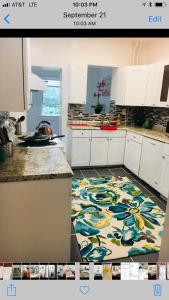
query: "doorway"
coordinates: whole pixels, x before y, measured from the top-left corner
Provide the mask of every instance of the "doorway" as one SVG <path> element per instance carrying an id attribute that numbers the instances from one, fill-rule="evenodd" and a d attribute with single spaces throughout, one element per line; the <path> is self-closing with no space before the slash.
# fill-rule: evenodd
<path id="1" fill-rule="evenodd" d="M 32 67 L 32 72 L 38 76 L 46 83 L 47 87 L 47 91 L 32 91 L 32 104 L 30 108 L 27 113 L 27 126 L 28 132 L 34 132 L 36 128 L 41 121 L 46 121 L 50 122 L 52 128 L 54 133 L 58 135 L 61 134 L 61 77 L 62 73 L 60 68 L 55 68 L 41 67 Z"/>

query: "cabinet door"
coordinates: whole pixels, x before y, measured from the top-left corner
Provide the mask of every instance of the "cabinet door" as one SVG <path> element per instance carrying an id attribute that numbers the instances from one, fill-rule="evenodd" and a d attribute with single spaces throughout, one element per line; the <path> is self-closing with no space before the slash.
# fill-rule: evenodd
<path id="1" fill-rule="evenodd" d="M 148 67 L 144 65 L 140 66 L 136 66 L 128 67 L 126 69 L 126 81 L 125 100 L 125 105 L 137 106 L 141 106 L 144 105 L 145 102 L 146 92 L 147 81 Z"/>
<path id="2" fill-rule="evenodd" d="M 119 165 L 123 164 L 124 157 L 125 139 L 123 138 L 111 138 L 113 139 L 109 139 L 108 157 L 108 165 Z"/>
<path id="3" fill-rule="evenodd" d="M 73 138 L 72 143 L 72 150 L 71 165 L 75 167 L 76 166 L 89 166 L 90 164 L 90 153 L 91 139 L 89 138 Z"/>
<path id="4" fill-rule="evenodd" d="M 161 155 L 163 152 L 163 143 L 147 138 L 144 138 L 143 140 L 142 153 L 141 157 L 140 170 L 139 174 L 142 179 L 144 180 L 155 189 L 159 190 L 161 174 L 162 170 L 161 161 Z"/>
<path id="5" fill-rule="evenodd" d="M 24 85 L 23 62 L 23 38 L 1 38 L 0 41 L 0 111 L 6 111 L 21 112 L 25 110 L 25 104 Z"/>
<path id="6" fill-rule="evenodd" d="M 111 93 L 111 100 L 115 101 L 115 104 L 118 105 L 125 105 L 125 88 L 126 84 L 125 83 L 126 77 L 125 68 L 113 68 L 112 76 Z"/>
<path id="7" fill-rule="evenodd" d="M 76 65 L 71 65 L 70 70 L 70 88 L 69 103 L 72 103 L 85 104 L 86 102 L 87 82 L 87 65 L 80 65 L 82 66 Z"/>
<path id="8" fill-rule="evenodd" d="M 160 103 L 161 92 L 163 75 L 164 71 L 164 67 L 161 65 L 157 64 L 153 64 L 148 67 L 148 76 L 147 83 L 146 98 L 145 105 L 148 106 L 161 106 Z"/>
<path id="9" fill-rule="evenodd" d="M 125 155 L 124 158 L 124 165 L 135 174 L 138 175 L 139 171 L 140 162 L 141 154 L 141 144 L 138 143 L 129 139 L 126 139 Z"/>
<path id="10" fill-rule="evenodd" d="M 92 138 L 91 147 L 91 159 L 90 164 L 91 166 L 102 165 L 107 165 L 108 147 L 109 139 L 105 138 Z"/>
<path id="11" fill-rule="evenodd" d="M 163 107 L 169 107 L 169 65 L 165 65 L 163 68 L 163 73 L 162 86 L 161 90 L 160 101 L 159 100 L 160 105 L 158 106 Z"/>
<path id="12" fill-rule="evenodd" d="M 162 169 L 160 182 L 160 186 L 159 191 L 162 195 L 168 199 L 169 193 L 169 156 L 164 155 L 163 157 L 162 155 L 162 162 L 161 160 L 162 165 Z"/>

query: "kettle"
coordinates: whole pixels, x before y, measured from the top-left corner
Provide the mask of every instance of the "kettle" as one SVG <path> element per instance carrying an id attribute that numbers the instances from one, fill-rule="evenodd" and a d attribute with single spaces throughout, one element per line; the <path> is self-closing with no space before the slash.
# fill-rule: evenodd
<path id="1" fill-rule="evenodd" d="M 46 121 L 41 121 L 38 125 L 36 129 L 37 129 L 38 133 L 43 135 L 52 136 L 53 134 L 52 128 L 48 126 L 52 125 L 51 124 L 50 122 Z"/>

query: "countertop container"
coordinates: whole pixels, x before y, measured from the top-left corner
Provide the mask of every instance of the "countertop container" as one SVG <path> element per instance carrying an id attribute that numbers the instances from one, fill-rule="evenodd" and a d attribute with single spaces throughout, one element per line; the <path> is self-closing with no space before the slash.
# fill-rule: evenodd
<path id="1" fill-rule="evenodd" d="M 6 151 L 4 147 L 0 147 L 0 162 L 4 162 L 6 159 L 7 155 Z"/>

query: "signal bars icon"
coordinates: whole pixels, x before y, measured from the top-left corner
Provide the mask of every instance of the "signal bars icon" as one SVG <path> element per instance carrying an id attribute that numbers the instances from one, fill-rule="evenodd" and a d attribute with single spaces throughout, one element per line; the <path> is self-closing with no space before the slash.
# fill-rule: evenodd
<path id="1" fill-rule="evenodd" d="M 6 2 L 8 3 L 5 3 L 1 6 L 4 7 L 10 7 L 10 2 Z"/>

